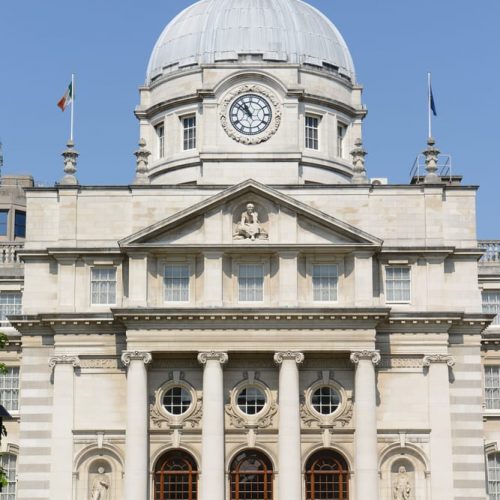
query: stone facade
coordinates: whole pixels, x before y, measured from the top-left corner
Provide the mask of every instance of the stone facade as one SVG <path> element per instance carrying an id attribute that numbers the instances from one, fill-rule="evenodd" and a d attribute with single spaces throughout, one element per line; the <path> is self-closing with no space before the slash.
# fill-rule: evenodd
<path id="1" fill-rule="evenodd" d="M 475 224 L 476 187 L 436 180 L 406 185 L 377 185 L 366 178 L 360 123 L 366 113 L 357 81 L 327 67 L 265 59 L 257 54 L 235 55 L 231 61 L 193 65 L 147 80 L 137 111 L 141 136 L 133 185 L 94 187 L 64 182 L 52 188 L 27 188 L 28 236 L 21 255 L 24 262 L 23 315 L 10 315 L 12 343 L 2 357 L 20 366 L 20 410 L 4 444 L 19 453 L 17 495 L 19 500 L 141 500 L 170 498 L 164 475 L 169 460 L 182 459 L 190 480 L 185 499 L 239 500 L 240 483 L 235 468 L 241 457 L 262 455 L 263 500 L 307 500 L 315 498 L 314 459 L 333 460 L 343 471 L 342 479 L 328 476 L 333 491 L 320 498 L 387 500 L 485 500 L 485 454 L 497 449 L 496 411 L 483 411 L 483 364 L 498 363 L 496 326 L 489 327 L 494 315 L 482 313 L 481 289 L 500 289 L 500 275 L 495 264 L 481 264 Z M 239 97 L 258 94 L 273 111 L 267 129 L 252 136 L 237 131 L 230 120 L 258 121 L 257 101 L 238 101 Z"/>

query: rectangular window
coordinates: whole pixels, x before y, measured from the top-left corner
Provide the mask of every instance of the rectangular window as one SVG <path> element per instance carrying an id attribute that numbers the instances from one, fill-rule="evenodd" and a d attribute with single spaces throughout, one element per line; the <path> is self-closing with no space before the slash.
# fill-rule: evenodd
<path id="1" fill-rule="evenodd" d="M 16 237 L 20 237 L 25 238 L 26 236 L 26 213 L 22 211 L 17 211 L 16 209 L 15 214 L 15 223 L 14 234 Z"/>
<path id="2" fill-rule="evenodd" d="M 16 484 L 17 480 L 16 477 L 17 473 L 16 469 L 17 463 L 17 456 L 11 453 L 4 453 L 0 455 L 0 466 L 5 472 L 7 484 L 3 486 L 2 492 L 0 494 L 0 500 L 16 500 Z"/>
<path id="3" fill-rule="evenodd" d="M 319 117 L 307 116 L 306 114 L 305 121 L 305 147 L 308 149 L 319 150 Z"/>
<path id="4" fill-rule="evenodd" d="M 494 365 L 490 366 L 485 366 L 485 399 L 486 409 L 500 410 L 500 365 Z"/>
<path id="5" fill-rule="evenodd" d="M 391 266 L 386 268 L 386 302 L 397 302 L 408 303 L 411 299 L 411 282 L 410 267 L 395 267 Z"/>
<path id="6" fill-rule="evenodd" d="M 93 267 L 91 271 L 91 301 L 92 305 L 112 305 L 116 304 L 116 268 Z"/>
<path id="7" fill-rule="evenodd" d="M 493 313 L 497 315 L 493 322 L 494 325 L 500 325 L 500 291 L 484 291 L 482 295 L 483 313 Z"/>
<path id="8" fill-rule="evenodd" d="M 0 210 L 0 236 L 7 236 L 8 226 L 8 217 L 9 211 L 7 210 Z"/>
<path id="9" fill-rule="evenodd" d="M 320 264 L 316 265 L 313 265 L 313 273 L 312 277 L 313 289 L 313 300 L 319 302 L 328 302 L 337 301 L 338 295 L 338 266 L 334 264 Z"/>
<path id="10" fill-rule="evenodd" d="M 0 375 L 0 404 L 4 406 L 7 411 L 19 411 L 19 367 L 8 367 L 6 373 Z"/>
<path id="11" fill-rule="evenodd" d="M 189 287 L 190 283 L 189 266 L 185 264 L 166 264 L 164 271 L 164 279 L 165 301 L 168 302 L 189 302 Z"/>
<path id="12" fill-rule="evenodd" d="M 163 124 L 162 124 L 155 126 L 155 129 L 157 136 L 158 158 L 164 158 L 165 154 L 165 128 Z"/>
<path id="13" fill-rule="evenodd" d="M 263 296 L 264 278 L 264 269 L 263 265 L 257 264 L 239 264 L 239 271 L 238 279 L 239 299 L 240 302 L 262 302 L 264 298 Z"/>
<path id="14" fill-rule="evenodd" d="M 0 292 L 0 321 L 4 322 L 8 320 L 8 316 L 14 315 L 18 315 L 22 314 L 22 292 Z"/>
<path id="15" fill-rule="evenodd" d="M 337 128 L 337 157 L 342 158 L 344 157 L 344 142 L 347 130 L 346 126 L 342 124 L 339 124 Z"/>
<path id="16" fill-rule="evenodd" d="M 184 150 L 190 150 L 196 148 L 196 116 L 189 116 L 191 117 L 186 117 L 182 119 L 183 125 L 183 144 Z"/>

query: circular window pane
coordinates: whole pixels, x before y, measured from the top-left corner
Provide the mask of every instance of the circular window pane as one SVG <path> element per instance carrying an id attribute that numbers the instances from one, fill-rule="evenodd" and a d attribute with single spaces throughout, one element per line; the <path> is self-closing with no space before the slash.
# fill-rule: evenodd
<path id="1" fill-rule="evenodd" d="M 338 408 L 340 404 L 340 396 L 337 391 L 333 388 L 328 386 L 324 386 L 319 388 L 313 393 L 311 402 L 314 409 L 319 413 L 323 415 L 330 415 L 334 413 Z"/>
<path id="2" fill-rule="evenodd" d="M 164 394 L 163 401 L 163 405 L 167 412 L 173 415 L 181 415 L 187 412 L 191 405 L 192 401 L 192 397 L 189 391 L 182 387 L 173 387 Z"/>
<path id="3" fill-rule="evenodd" d="M 266 396 L 259 388 L 255 387 L 249 387 L 243 389 L 239 394 L 237 398 L 237 403 L 240 410 L 244 413 L 248 415 L 254 415 L 260 413 L 264 409 L 266 402 Z"/>

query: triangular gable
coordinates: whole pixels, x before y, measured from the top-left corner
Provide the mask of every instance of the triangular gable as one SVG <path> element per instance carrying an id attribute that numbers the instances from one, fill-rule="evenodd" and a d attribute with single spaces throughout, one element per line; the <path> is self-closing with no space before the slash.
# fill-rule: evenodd
<path id="1" fill-rule="evenodd" d="M 331 231 L 337 234 L 341 240 L 362 245 L 381 246 L 384 241 L 356 227 L 318 210 L 276 190 L 252 180 L 248 180 L 231 187 L 209 198 L 139 231 L 119 241 L 119 246 L 134 246 L 138 244 L 146 244 L 153 241 L 157 242 L 159 237 L 166 232 L 188 226 L 195 220 L 222 205 L 249 194 L 253 194 L 267 199 L 307 220 L 311 225 L 319 227 L 324 231 Z"/>

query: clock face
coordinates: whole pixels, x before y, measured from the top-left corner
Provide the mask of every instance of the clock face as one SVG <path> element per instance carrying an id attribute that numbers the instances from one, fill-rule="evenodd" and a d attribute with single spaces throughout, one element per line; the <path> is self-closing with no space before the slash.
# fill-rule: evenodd
<path id="1" fill-rule="evenodd" d="M 268 128 L 271 122 L 272 116 L 272 109 L 267 100 L 260 96 L 255 94 L 244 94 L 237 98 L 230 107 L 229 115 L 232 126 L 239 132 L 246 135 L 254 135 L 259 134 Z"/>

